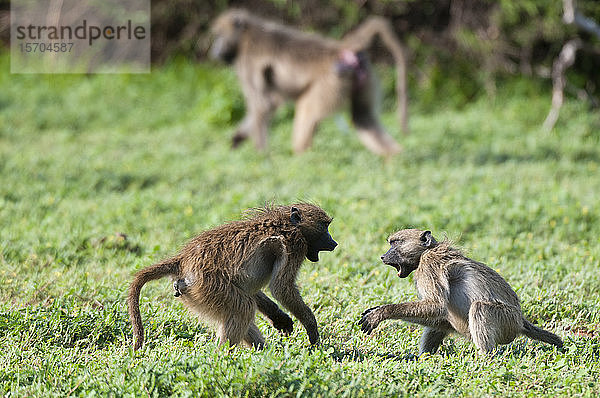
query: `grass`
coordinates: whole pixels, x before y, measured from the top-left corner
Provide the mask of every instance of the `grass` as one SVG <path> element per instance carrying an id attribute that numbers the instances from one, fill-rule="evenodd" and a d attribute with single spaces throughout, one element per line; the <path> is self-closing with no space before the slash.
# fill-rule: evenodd
<path id="1" fill-rule="evenodd" d="M 548 87 L 519 81 L 500 87 L 496 99 L 481 99 L 457 110 L 440 99 L 435 111 L 419 106 L 419 90 L 412 90 L 412 135 L 405 137 L 398 135 L 393 112 L 384 113 L 384 122 L 402 144 L 405 152 L 387 163 L 367 152 L 359 143 L 344 114 L 324 121 L 312 149 L 301 156 L 292 156 L 290 148 L 291 108 L 282 109 L 274 120 L 267 154 L 257 154 L 249 144 L 231 152 L 228 141 L 243 112 L 243 101 L 231 70 L 178 62 L 156 69 L 151 75 L 9 75 L 7 56 L 0 56 L 0 342 L 0 395 L 5 396 L 382 396 L 414 395 L 425 396 L 595 396 L 599 393 L 600 235 L 600 121 L 583 103 L 567 101 L 555 131 L 547 134 L 539 129 L 550 103 Z M 144 287 L 141 304 L 147 339 L 144 349 L 134 354 L 124 296 L 133 272 L 175 252 L 187 239 L 205 229 L 239 217 L 242 210 L 269 202 L 288 203 L 299 200 L 316 201 L 335 218 L 330 230 L 340 246 L 332 253 L 322 253 L 320 263 L 305 262 L 298 282 L 304 297 L 316 314 L 323 344 L 312 350 L 298 321 L 291 337 L 280 337 L 260 316 L 258 322 L 270 345 L 262 353 L 240 348 L 229 353 L 215 345 L 214 334 L 174 300 L 168 279 Z M 415 359 L 421 329 L 403 322 L 384 322 L 370 338 L 361 333 L 356 323 L 362 310 L 375 305 L 417 299 L 411 281 L 398 279 L 393 269 L 380 263 L 379 256 L 387 250 L 386 237 L 395 230 L 412 226 L 431 229 L 437 238 L 446 234 L 470 255 L 499 271 L 519 294 L 526 317 L 565 339 L 564 353 L 522 337 L 491 358 L 478 357 L 474 345 L 459 337 L 448 338 L 437 355 Z"/>

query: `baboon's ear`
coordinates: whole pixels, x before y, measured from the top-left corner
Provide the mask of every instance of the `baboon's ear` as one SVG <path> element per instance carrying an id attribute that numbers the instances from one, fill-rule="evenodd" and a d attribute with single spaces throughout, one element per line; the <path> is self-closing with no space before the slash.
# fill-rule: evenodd
<path id="1" fill-rule="evenodd" d="M 293 207 L 291 208 L 290 217 L 290 222 L 293 224 L 291 225 L 296 225 L 300 223 L 302 220 L 299 209 L 295 207 Z"/>
<path id="2" fill-rule="evenodd" d="M 420 236 L 420 240 L 423 246 L 428 248 L 431 247 L 435 240 L 432 236 L 431 231 L 424 231 Z"/>

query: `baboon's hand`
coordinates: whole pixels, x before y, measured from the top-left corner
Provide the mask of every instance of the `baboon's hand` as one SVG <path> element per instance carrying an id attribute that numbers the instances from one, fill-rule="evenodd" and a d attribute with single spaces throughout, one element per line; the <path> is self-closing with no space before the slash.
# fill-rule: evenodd
<path id="1" fill-rule="evenodd" d="M 276 329 L 285 335 L 290 335 L 293 331 L 293 322 L 292 318 L 283 311 L 279 311 L 276 318 L 272 319 L 273 325 Z"/>
<path id="2" fill-rule="evenodd" d="M 376 328 L 381 321 L 378 309 L 382 306 L 377 306 L 368 309 L 362 313 L 359 323 L 361 327 L 362 332 L 369 334 Z"/>

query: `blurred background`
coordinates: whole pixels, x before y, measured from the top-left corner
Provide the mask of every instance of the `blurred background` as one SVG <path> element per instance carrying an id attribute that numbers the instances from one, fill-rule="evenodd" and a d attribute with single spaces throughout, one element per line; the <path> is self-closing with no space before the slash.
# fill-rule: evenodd
<path id="1" fill-rule="evenodd" d="M 154 65 L 159 65 L 179 56 L 205 61 L 209 43 L 208 28 L 214 17 L 228 7 L 241 7 L 277 21 L 339 38 L 370 15 L 382 15 L 390 20 L 397 34 L 408 49 L 410 87 L 419 90 L 419 102 L 425 105 L 440 97 L 457 105 L 461 105 L 484 93 L 493 94 L 504 78 L 517 75 L 534 79 L 551 80 L 552 65 L 567 41 L 576 38 L 581 40 L 574 63 L 567 71 L 566 93 L 580 98 L 596 109 L 600 104 L 600 29 L 596 23 L 600 20 L 600 2 L 593 0 L 404 0 L 303 1 L 275 0 L 224 1 L 206 0 L 153 0 L 151 4 L 152 58 Z M 0 0 L 0 39 L 6 48 L 9 43 L 9 0 Z M 373 55 L 380 60 L 387 60 L 388 53 L 377 41 L 373 47 Z"/>

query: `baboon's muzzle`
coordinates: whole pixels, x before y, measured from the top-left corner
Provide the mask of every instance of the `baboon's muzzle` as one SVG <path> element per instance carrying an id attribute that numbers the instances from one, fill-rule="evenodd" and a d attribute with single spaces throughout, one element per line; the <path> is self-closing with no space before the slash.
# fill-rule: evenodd
<path id="1" fill-rule="evenodd" d="M 405 278 L 416 268 L 403 262 L 401 258 L 393 248 L 390 248 L 385 254 L 381 256 L 381 259 L 384 264 L 389 265 L 393 267 L 398 271 L 398 276 L 401 278 Z"/>
<path id="2" fill-rule="evenodd" d="M 329 233 L 327 233 L 315 244 L 315 248 L 311 250 L 307 253 L 307 259 L 311 261 L 311 262 L 315 262 L 319 261 L 318 255 L 320 251 L 333 251 L 338 244 L 334 241 Z"/>
<path id="3" fill-rule="evenodd" d="M 321 249 L 321 250 L 326 251 L 333 251 L 337 245 L 338 245 L 336 241 L 334 241 L 329 232 L 324 240 L 325 241 Z"/>
<path id="4" fill-rule="evenodd" d="M 392 266 L 398 270 L 400 270 L 400 266 L 398 257 L 394 249 L 390 248 L 385 254 L 381 256 L 381 259 L 384 264 Z"/>

